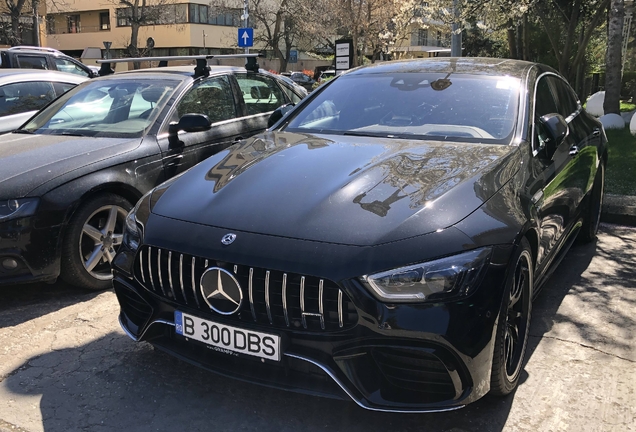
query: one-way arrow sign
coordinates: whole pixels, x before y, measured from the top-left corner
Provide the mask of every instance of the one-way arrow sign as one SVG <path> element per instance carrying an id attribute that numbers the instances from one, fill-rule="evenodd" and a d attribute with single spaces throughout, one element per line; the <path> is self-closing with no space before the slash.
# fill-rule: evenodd
<path id="1" fill-rule="evenodd" d="M 238 46 L 241 47 L 249 47 L 253 46 L 253 28 L 239 28 L 238 31 Z"/>

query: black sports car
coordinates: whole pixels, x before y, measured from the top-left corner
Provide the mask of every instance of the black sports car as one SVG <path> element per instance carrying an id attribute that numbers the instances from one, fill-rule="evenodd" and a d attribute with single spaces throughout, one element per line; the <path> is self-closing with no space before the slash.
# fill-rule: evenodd
<path id="1" fill-rule="evenodd" d="M 413 412 L 455 409 L 490 393 L 506 395 L 517 386 L 522 367 L 531 315 L 531 301 L 576 238 L 592 242 L 598 229 L 607 144 L 601 124 L 586 113 L 568 83 L 552 69 L 538 64 L 510 60 L 453 58 L 392 62 L 360 68 L 339 76 L 296 106 L 268 131 L 228 148 L 144 195 L 127 217 L 123 245 L 114 261 L 114 286 L 121 306 L 120 323 L 131 339 L 144 340 L 183 359 L 222 374 L 257 383 L 314 394 L 350 397 L 359 405 L 372 410 Z"/>
<path id="2" fill-rule="evenodd" d="M 219 66 L 195 68 L 189 66 L 128 72 L 97 78 L 86 82 L 55 100 L 14 133 L 0 136 L 0 285 L 55 280 L 60 274 L 68 282 L 89 289 L 110 288 L 112 276 L 110 263 L 122 239 L 125 216 L 135 202 L 148 190 L 237 141 L 265 130 L 270 113 L 282 105 L 298 102 L 305 95 L 268 72 L 249 72 L 242 68 Z"/>

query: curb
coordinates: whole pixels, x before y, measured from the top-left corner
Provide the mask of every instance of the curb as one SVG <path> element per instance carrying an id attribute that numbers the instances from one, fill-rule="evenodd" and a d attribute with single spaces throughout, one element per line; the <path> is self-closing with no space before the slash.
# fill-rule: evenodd
<path id="1" fill-rule="evenodd" d="M 601 221 L 608 223 L 632 226 L 636 226 L 636 196 L 629 196 L 613 195 L 605 194 L 601 214 Z"/>

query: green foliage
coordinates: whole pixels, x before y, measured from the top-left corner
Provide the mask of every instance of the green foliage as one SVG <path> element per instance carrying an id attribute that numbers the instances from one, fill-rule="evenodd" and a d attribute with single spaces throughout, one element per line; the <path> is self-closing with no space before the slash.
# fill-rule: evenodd
<path id="1" fill-rule="evenodd" d="M 606 131 L 609 143 L 608 148 L 608 160 L 605 191 L 606 193 L 623 195 L 636 195 L 636 137 L 631 134 L 628 128 L 618 130 L 614 128 Z"/>
<path id="2" fill-rule="evenodd" d="M 474 25 L 465 30 L 463 37 L 463 55 L 470 57 L 506 57 L 508 52 L 505 40 L 505 34 L 502 38 L 501 32 L 494 32 L 485 30 Z"/>
<path id="3" fill-rule="evenodd" d="M 632 103 L 625 102 L 621 101 L 620 104 L 620 111 L 623 112 L 630 112 L 636 110 L 636 104 Z"/>

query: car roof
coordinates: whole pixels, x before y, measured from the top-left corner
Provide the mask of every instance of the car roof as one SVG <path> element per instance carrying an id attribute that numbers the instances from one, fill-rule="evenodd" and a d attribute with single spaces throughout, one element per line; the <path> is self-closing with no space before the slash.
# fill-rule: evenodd
<path id="1" fill-rule="evenodd" d="M 465 57 L 446 57 L 440 58 L 402 60 L 379 63 L 354 69 L 346 73 L 346 75 L 362 75 L 369 74 L 422 72 L 451 73 L 483 75 L 501 76 L 503 75 L 516 77 L 522 79 L 527 75 L 527 70 L 538 64 L 535 63 L 517 60 L 495 58 Z"/>
<path id="2" fill-rule="evenodd" d="M 6 69 L 0 69 L 0 82 L 20 80 L 46 80 L 76 83 L 80 83 L 87 80 L 89 78 L 80 75 L 63 72 L 38 69 L 30 69 L 8 68 Z"/>

